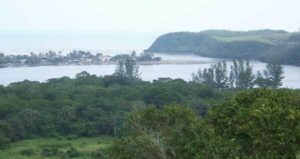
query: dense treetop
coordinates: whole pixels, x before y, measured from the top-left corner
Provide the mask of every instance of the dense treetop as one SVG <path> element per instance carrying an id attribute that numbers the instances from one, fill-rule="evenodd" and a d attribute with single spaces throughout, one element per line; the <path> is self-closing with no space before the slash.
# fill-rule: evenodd
<path id="1" fill-rule="evenodd" d="M 151 82 L 142 81 L 139 77 L 140 73 L 137 65 L 134 56 L 126 56 L 118 60 L 119 64 L 113 75 L 101 76 L 92 75 L 85 71 L 77 74 L 75 78 L 64 77 L 51 79 L 45 82 L 26 81 L 14 83 L 7 86 L 0 86 L 0 149 L 5 149 L 13 142 L 28 139 L 52 137 L 65 137 L 70 138 L 99 136 L 103 135 L 115 137 L 115 143 L 104 152 L 102 158 L 119 159 L 169 159 L 244 158 L 248 159 L 267 158 L 296 158 L 300 150 L 300 94 L 299 90 L 278 89 L 284 76 L 281 65 L 269 63 L 264 70 L 255 75 L 249 61 L 234 61 L 228 74 L 226 63 L 217 63 L 208 68 L 199 71 L 193 75 L 193 80 L 188 82 L 181 79 L 160 78 Z M 52 148 L 43 149 L 42 155 L 47 156 L 60 153 L 54 145 Z M 81 155 L 76 149 L 72 148 L 66 152 L 70 158 Z M 19 153 L 26 155 L 35 153 L 28 149 Z"/>
<path id="2" fill-rule="evenodd" d="M 128 133 L 116 141 L 111 150 L 111 158 L 116 159 L 202 159 L 236 158 L 255 159 L 261 158 L 276 159 L 284 158 L 287 159 L 298 158 L 300 147 L 300 126 L 299 122 L 300 118 L 300 98 L 299 93 L 289 90 L 254 89 L 241 92 L 231 98 L 224 103 L 214 107 L 209 111 L 209 115 L 205 117 L 196 115 L 194 111 L 188 107 L 177 105 L 170 105 L 160 109 L 149 107 L 143 110 L 135 111 L 129 116 L 127 125 Z"/>

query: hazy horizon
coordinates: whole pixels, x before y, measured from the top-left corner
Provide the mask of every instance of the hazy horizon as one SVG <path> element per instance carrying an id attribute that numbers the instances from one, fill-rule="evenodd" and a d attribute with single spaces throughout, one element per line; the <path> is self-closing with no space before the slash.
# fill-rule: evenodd
<path id="1" fill-rule="evenodd" d="M 149 48 L 154 41 L 161 35 L 165 34 L 170 32 L 132 32 L 134 31 L 126 32 L 117 32 L 119 31 L 114 32 L 80 31 L 8 31 L 6 32 L 0 31 L 0 52 L 7 54 L 28 54 L 31 52 L 45 52 L 50 50 L 57 51 L 65 51 L 67 52 L 71 50 L 99 51 L 130 51 L 137 50 L 141 51 Z M 243 31 L 241 30 L 231 30 L 234 31 Z M 260 30 L 268 29 L 269 28 L 259 29 Z M 216 29 L 209 29 L 212 30 L 218 30 Z M 246 30 L 249 31 L 254 31 L 252 30 Z"/>
<path id="2" fill-rule="evenodd" d="M 244 30 L 222 29 L 210 28 L 196 31 L 184 30 L 172 31 L 166 32 L 152 31 L 154 32 L 148 31 L 143 32 L 141 31 L 85 31 L 80 30 L 76 31 L 67 31 L 49 30 L 27 31 L 23 30 L 13 31 L 0 31 L 0 52 L 25 51 L 53 50 L 59 50 L 57 51 L 78 49 L 87 50 L 143 50 L 149 48 L 154 41 L 160 36 L 166 34 L 176 32 L 196 32 L 194 33 L 210 30 L 242 31 L 272 30 L 281 30 L 289 32 L 299 32 L 297 31 L 290 31 L 282 29 L 265 28 Z"/>
<path id="3" fill-rule="evenodd" d="M 242 31 L 268 29 L 279 30 L 285 30 L 291 32 L 299 31 L 300 23 L 300 11 L 298 8 L 300 2 L 296 0 L 254 0 L 250 1 L 230 0 L 188 0 L 184 1 L 178 0 L 154 0 L 150 1 L 142 0 L 126 0 L 128 1 L 114 0 L 106 1 L 100 0 L 0 0 L 0 52 L 10 52 L 44 50 L 61 50 L 76 49 L 99 50 L 109 50 L 128 49 L 132 50 L 147 49 L 151 44 L 159 35 L 171 32 L 184 31 L 197 32 L 209 29 Z"/>
<path id="4" fill-rule="evenodd" d="M 11 54 L 11 53 L 18 54 L 28 53 L 32 51 L 35 52 L 41 52 L 49 50 L 59 51 L 78 50 L 95 51 L 110 50 L 108 51 L 117 50 L 143 50 L 149 47 L 154 40 L 159 36 L 159 33 L 145 33 L 123 32 L 80 32 L 76 31 L 70 32 L 59 32 L 53 31 L 49 32 L 45 31 L 37 31 L 15 32 L 0 32 L 0 52 Z"/>

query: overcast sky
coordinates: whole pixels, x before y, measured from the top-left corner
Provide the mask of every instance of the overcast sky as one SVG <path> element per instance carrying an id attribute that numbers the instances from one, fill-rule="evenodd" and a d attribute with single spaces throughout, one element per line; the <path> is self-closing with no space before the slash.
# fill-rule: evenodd
<path id="1" fill-rule="evenodd" d="M 282 29 L 290 31 L 297 31 L 300 26 L 300 0 L 0 0 L 0 31 L 105 31 L 118 32 L 122 31 L 131 32 L 160 32 L 183 31 L 199 31 L 207 29 L 219 29 L 248 30 L 269 28 L 274 29 Z"/>

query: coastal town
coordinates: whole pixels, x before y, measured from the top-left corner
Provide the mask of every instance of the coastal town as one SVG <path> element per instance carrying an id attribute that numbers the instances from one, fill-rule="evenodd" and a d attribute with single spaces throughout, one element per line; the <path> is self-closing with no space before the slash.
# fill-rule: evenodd
<path id="1" fill-rule="evenodd" d="M 111 64 L 115 64 L 121 59 L 127 56 L 131 56 L 138 62 L 150 62 L 150 61 L 154 62 L 161 61 L 161 57 L 155 57 L 153 53 L 148 53 L 150 52 L 144 53 L 144 52 L 137 55 L 135 51 L 132 52 L 131 55 L 125 54 L 120 54 L 113 56 L 107 55 L 100 53 L 93 54 L 87 51 L 75 50 L 65 55 L 61 55 L 63 54 L 59 52 L 50 51 L 45 53 L 41 53 L 37 54 L 33 52 L 30 53 L 30 55 L 6 55 L 0 52 L 0 67 L 10 67 L 33 66 L 38 66 L 61 65 L 94 65 Z"/>

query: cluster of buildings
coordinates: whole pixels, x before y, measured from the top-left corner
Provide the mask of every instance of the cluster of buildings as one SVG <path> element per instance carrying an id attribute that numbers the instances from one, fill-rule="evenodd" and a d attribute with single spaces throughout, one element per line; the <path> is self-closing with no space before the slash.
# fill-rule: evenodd
<path id="1" fill-rule="evenodd" d="M 36 53 L 30 53 L 30 55 L 8 55 L 0 54 L 0 66 L 3 67 L 25 66 L 48 65 L 70 65 L 74 64 L 79 65 L 103 64 L 109 63 L 110 62 L 112 57 L 108 55 L 104 55 L 99 53 L 95 55 L 91 54 L 90 52 L 78 51 L 74 51 L 66 55 L 63 55 L 60 53 L 50 51 L 46 53 L 34 54 Z"/>
<path id="2" fill-rule="evenodd" d="M 94 54 L 89 53 L 91 52 L 79 51 L 74 51 L 67 53 L 69 54 L 64 55 L 60 52 L 57 53 L 53 51 L 48 51 L 50 52 L 36 54 L 32 52 L 28 55 L 5 55 L 0 53 L 0 67 L 5 67 L 28 66 L 35 66 L 58 65 L 89 65 L 110 64 L 115 63 L 119 60 L 124 58 L 128 56 L 130 56 L 134 59 L 139 62 L 152 61 L 159 61 L 162 59 L 159 57 L 155 57 L 154 54 L 148 53 L 143 53 L 138 56 L 134 53 L 131 55 L 123 54 L 119 54 L 112 57 L 113 56 L 105 55 L 100 53 Z"/>
<path id="3" fill-rule="evenodd" d="M 78 58 L 76 58 L 72 59 L 74 58 L 69 59 L 65 62 L 68 62 L 65 64 L 77 64 L 82 65 L 99 64 L 104 64 L 109 63 L 112 57 L 108 55 L 104 55 L 100 54 L 102 55 L 98 55 L 94 57 L 83 57 L 85 56 Z"/>

